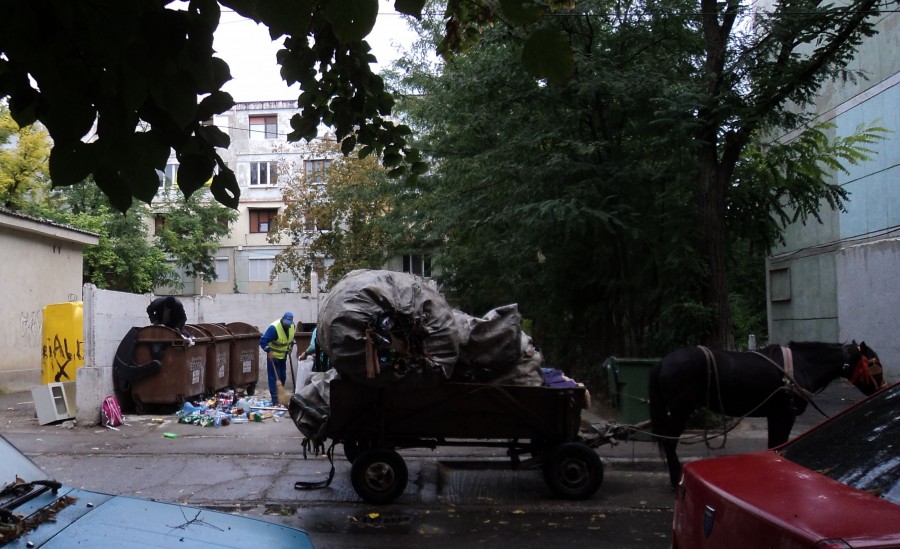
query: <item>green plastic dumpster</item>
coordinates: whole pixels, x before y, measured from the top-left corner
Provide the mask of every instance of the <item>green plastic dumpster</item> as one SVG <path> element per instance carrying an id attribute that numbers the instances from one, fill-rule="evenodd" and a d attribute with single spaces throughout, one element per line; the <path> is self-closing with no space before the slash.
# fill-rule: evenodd
<path id="1" fill-rule="evenodd" d="M 626 425 L 635 425 L 650 419 L 649 408 L 648 386 L 649 374 L 652 367 L 659 362 L 659 358 L 626 358 L 613 356 L 608 358 L 603 365 L 606 371 L 611 396 L 614 404 L 620 412 L 619 417 L 619 422 Z M 640 439 L 639 435 L 632 438 Z"/>

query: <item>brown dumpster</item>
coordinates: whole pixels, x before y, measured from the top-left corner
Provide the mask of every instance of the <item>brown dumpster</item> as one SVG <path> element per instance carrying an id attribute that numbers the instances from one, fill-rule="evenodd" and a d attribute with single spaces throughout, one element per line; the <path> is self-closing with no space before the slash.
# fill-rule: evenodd
<path id="1" fill-rule="evenodd" d="M 260 352 L 259 341 L 262 334 L 257 327 L 243 322 L 233 322 L 224 325 L 231 335 L 230 367 L 229 372 L 230 386 L 236 389 L 245 388 L 248 395 L 253 395 L 259 378 L 259 358 Z"/>
<path id="2" fill-rule="evenodd" d="M 144 413 L 146 404 L 180 404 L 197 395 L 203 394 L 205 390 L 205 367 L 210 339 L 198 328 L 188 325 L 184 329 L 193 338 L 194 344 L 190 345 L 178 331 L 164 326 L 147 326 L 139 329 L 136 337 L 132 360 L 136 364 L 145 364 L 153 360 L 160 361 L 161 371 L 157 374 L 132 382 L 131 393 L 137 414 Z"/>
<path id="3" fill-rule="evenodd" d="M 211 395 L 220 390 L 230 386 L 230 355 L 232 335 L 222 324 L 215 324 L 202 323 L 190 325 L 203 331 L 210 340 L 208 347 L 205 372 L 205 389 L 207 394 Z"/>
<path id="4" fill-rule="evenodd" d="M 298 356 L 304 352 L 309 346 L 311 342 L 312 335 L 312 331 L 301 331 L 299 332 L 295 332 L 295 350 L 291 350 L 294 356 Z"/>

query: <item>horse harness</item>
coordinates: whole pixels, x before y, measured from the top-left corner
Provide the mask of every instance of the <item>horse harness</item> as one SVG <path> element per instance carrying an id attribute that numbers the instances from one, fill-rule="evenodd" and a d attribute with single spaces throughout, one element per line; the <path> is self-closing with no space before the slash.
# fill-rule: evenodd
<path id="1" fill-rule="evenodd" d="M 814 394 L 800 385 L 794 377 L 794 368 L 792 350 L 788 347 L 780 346 L 784 367 L 766 355 L 757 351 L 750 351 L 763 358 L 776 367 L 783 375 L 783 385 L 761 402 L 757 408 L 766 403 L 775 393 L 783 391 L 790 395 L 790 407 L 796 411 L 797 407 L 794 401 L 795 397 L 800 398 L 810 404 L 824 416 L 829 417 L 813 400 Z M 706 358 L 708 374 L 707 380 L 708 386 L 712 381 L 714 377 L 718 389 L 719 383 L 718 370 L 713 352 L 705 346 L 698 346 Z M 721 396 L 719 392 L 719 406 L 722 407 Z M 710 393 L 707 391 L 708 399 Z"/>
<path id="2" fill-rule="evenodd" d="M 784 366 L 780 365 L 768 356 L 756 351 L 750 351 L 764 358 L 784 374 L 782 379 L 783 383 L 782 390 L 790 393 L 791 399 L 791 406 L 796 412 L 797 408 L 794 403 L 794 397 L 800 398 L 810 404 L 820 413 L 827 418 L 829 416 L 817 406 L 814 400 L 814 393 L 806 389 L 799 384 L 794 377 L 793 357 L 792 350 L 788 347 L 780 346 Z"/>

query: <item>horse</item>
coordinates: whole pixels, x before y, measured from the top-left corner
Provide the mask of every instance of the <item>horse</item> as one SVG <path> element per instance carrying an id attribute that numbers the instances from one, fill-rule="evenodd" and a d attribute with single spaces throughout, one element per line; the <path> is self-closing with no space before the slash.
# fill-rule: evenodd
<path id="1" fill-rule="evenodd" d="M 867 396 L 884 386 L 883 371 L 876 353 L 863 342 L 858 345 L 854 342 L 850 344 L 811 342 L 791 342 L 787 347 L 769 346 L 759 351 L 737 352 L 714 350 L 699 346 L 681 348 L 667 355 L 651 369 L 648 388 L 651 430 L 666 460 L 672 485 L 677 486 L 681 473 L 681 466 L 676 453 L 676 447 L 691 414 L 697 409 L 703 407 L 730 417 L 767 417 L 768 447 L 772 448 L 787 441 L 797 416 L 803 412 L 814 394 L 822 390 L 838 377 L 846 378 Z"/>

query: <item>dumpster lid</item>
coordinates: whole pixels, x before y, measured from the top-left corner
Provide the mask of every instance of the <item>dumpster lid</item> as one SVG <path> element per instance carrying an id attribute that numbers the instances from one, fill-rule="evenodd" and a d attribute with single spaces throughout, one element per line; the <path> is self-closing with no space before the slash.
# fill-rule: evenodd
<path id="1" fill-rule="evenodd" d="M 184 343 L 186 340 L 179 331 L 162 325 L 139 327 L 135 341 L 141 343 Z M 189 325 L 185 325 L 185 331 L 197 342 L 209 342 L 210 338 L 202 331 Z"/>
<path id="2" fill-rule="evenodd" d="M 216 341 L 229 340 L 232 338 L 232 334 L 221 324 L 200 323 L 198 324 L 186 325 L 194 327 L 198 329 L 206 336 Z"/>
<path id="3" fill-rule="evenodd" d="M 225 324 L 225 327 L 231 334 L 237 337 L 243 336 L 244 337 L 260 337 L 262 334 L 257 327 L 243 322 L 233 322 Z"/>

